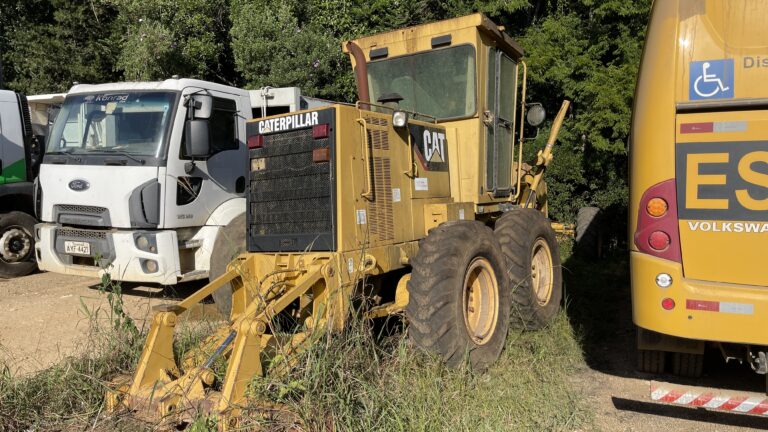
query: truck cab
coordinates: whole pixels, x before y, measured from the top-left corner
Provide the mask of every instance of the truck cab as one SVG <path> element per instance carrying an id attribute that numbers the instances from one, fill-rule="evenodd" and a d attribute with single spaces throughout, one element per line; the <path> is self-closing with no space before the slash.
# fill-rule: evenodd
<path id="1" fill-rule="evenodd" d="M 252 117 L 254 103 L 269 99 L 269 91 L 250 91 L 198 80 L 174 78 L 159 82 L 133 82 L 74 86 L 69 92 L 49 132 L 39 178 L 37 203 L 41 223 L 36 228 L 36 254 L 41 270 L 97 277 L 107 272 L 115 280 L 171 285 L 183 281 L 208 278 L 211 268 L 211 255 L 234 255 L 242 249 L 243 238 L 232 238 L 215 246 L 221 229 L 234 224 L 244 224 L 247 154 L 244 123 Z M 298 89 L 271 89 L 278 93 L 283 90 L 294 96 L 286 109 L 293 110 L 300 101 Z"/>

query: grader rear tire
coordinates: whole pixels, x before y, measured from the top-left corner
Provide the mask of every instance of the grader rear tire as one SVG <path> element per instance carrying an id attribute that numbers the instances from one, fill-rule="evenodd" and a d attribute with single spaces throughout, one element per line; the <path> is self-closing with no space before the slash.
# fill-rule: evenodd
<path id="1" fill-rule="evenodd" d="M 535 330 L 544 327 L 555 317 L 559 310 L 562 297 L 562 277 L 558 243 L 549 221 L 541 212 L 534 209 L 517 209 L 505 213 L 496 223 L 494 232 L 506 258 L 507 277 L 512 299 L 511 326 L 518 329 Z"/>
<path id="2" fill-rule="evenodd" d="M 246 225 L 245 218 L 245 214 L 234 218 L 229 224 L 221 228 L 215 240 L 210 262 L 209 279 L 213 280 L 226 272 L 227 265 L 236 257 L 245 252 L 246 247 L 245 242 Z M 213 299 L 218 311 L 225 318 L 229 320 L 232 306 L 232 285 L 228 283 L 212 293 Z"/>
<path id="3" fill-rule="evenodd" d="M 508 330 L 510 302 L 510 292 L 506 278 L 502 278 L 504 269 L 504 256 L 490 229 L 479 222 L 471 221 L 448 222 L 430 231 L 427 237 L 419 242 L 419 253 L 412 261 L 413 270 L 408 286 L 410 300 L 404 311 L 409 322 L 409 337 L 419 347 L 440 356 L 449 366 L 456 367 L 466 360 L 472 369 L 483 370 L 497 360 L 504 346 Z"/>

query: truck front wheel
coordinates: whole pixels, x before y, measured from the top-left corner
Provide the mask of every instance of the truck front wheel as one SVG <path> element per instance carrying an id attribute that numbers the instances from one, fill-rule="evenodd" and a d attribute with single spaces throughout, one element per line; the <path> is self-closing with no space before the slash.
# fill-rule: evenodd
<path id="1" fill-rule="evenodd" d="M 463 221 L 446 223 L 430 231 L 427 237 L 420 241 L 418 254 L 412 261 L 413 271 L 408 283 L 409 301 L 405 311 L 409 324 L 409 337 L 419 347 L 438 355 L 450 366 L 455 367 L 467 361 L 470 367 L 480 370 L 485 369 L 498 359 L 505 343 L 509 325 L 510 292 L 504 273 L 504 256 L 491 230 L 480 222 Z"/>
<path id="2" fill-rule="evenodd" d="M 24 276 L 33 272 L 37 267 L 35 258 L 34 235 L 34 227 L 36 220 L 30 215 L 17 211 L 10 212 L 0 215 L 0 277 L 9 278 Z"/>
<path id="3" fill-rule="evenodd" d="M 226 272 L 227 266 L 232 260 L 244 252 L 246 248 L 245 242 L 246 230 L 245 214 L 234 218 L 229 224 L 221 228 L 215 240 L 212 254 L 210 260 L 210 265 L 209 277 L 212 281 Z M 232 301 L 232 288 L 230 282 L 223 286 L 212 293 L 213 298 L 219 312 L 222 316 L 228 319 L 231 315 Z"/>

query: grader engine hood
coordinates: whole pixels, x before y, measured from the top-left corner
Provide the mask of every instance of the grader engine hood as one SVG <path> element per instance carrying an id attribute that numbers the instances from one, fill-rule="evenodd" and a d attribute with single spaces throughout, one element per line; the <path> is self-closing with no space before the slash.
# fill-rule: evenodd
<path id="1" fill-rule="evenodd" d="M 250 164 L 247 224 L 248 228 L 248 251 L 253 252 L 276 251 L 286 252 L 310 250 L 315 251 L 329 251 L 335 249 L 335 151 L 336 111 L 333 107 L 316 111 L 303 112 L 251 122 L 247 126 Z"/>
<path id="2" fill-rule="evenodd" d="M 42 221 L 71 225 L 107 228 L 153 228 L 159 226 L 161 214 L 161 185 L 158 181 L 158 167 L 122 166 L 118 167 L 76 165 L 43 164 L 38 180 L 42 191 L 42 213 L 41 217 Z"/>

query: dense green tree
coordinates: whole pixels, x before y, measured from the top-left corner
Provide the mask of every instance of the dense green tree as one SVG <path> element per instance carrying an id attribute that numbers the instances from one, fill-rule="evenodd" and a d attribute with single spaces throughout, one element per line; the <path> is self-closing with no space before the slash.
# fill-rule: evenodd
<path id="1" fill-rule="evenodd" d="M 61 92 L 67 90 L 73 81 L 86 82 L 102 82 L 117 79 L 112 67 L 117 49 L 113 40 L 116 13 L 112 6 L 103 1 L 75 2 L 64 0 L 34 0 L 30 2 L 18 1 L 6 9 L 5 5 L 0 16 L 8 17 L 0 21 L 0 31 L 2 35 L 4 69 L 8 87 L 29 93 Z"/>
<path id="2" fill-rule="evenodd" d="M 166 79 L 173 75 L 205 79 L 227 83 L 235 83 L 237 78 L 232 69 L 232 59 L 229 41 L 229 0 L 110 0 L 118 10 L 122 33 L 119 40 L 120 52 L 116 67 L 123 72 L 125 80 L 151 80 Z"/>
<path id="3" fill-rule="evenodd" d="M 175 74 L 254 88 L 265 86 L 299 86 L 308 95 L 349 102 L 356 100 L 354 79 L 348 58 L 342 52 L 342 42 L 359 36 L 482 11 L 506 28 L 525 48 L 529 74 L 528 101 L 543 102 L 553 118 L 563 98 L 572 99 L 574 108 L 562 131 L 555 159 L 547 176 L 552 216 L 561 220 L 571 220 L 579 206 L 596 205 L 605 208 L 625 209 L 627 197 L 626 158 L 632 96 L 651 0 L 308 0 L 303 2 L 274 0 L 6 0 L 0 8 L 0 50 L 9 87 L 31 93 L 65 91 L 72 81 L 92 82 L 163 79 Z M 526 146 L 529 158 L 544 144 L 546 126 L 537 139 Z"/>
<path id="4" fill-rule="evenodd" d="M 651 0 L 571 0 L 566 2 L 548 2 L 545 8 L 535 7 L 542 14 L 521 35 L 520 40 L 524 47 L 531 74 L 531 97 L 545 102 L 551 110 L 557 110 L 561 98 L 568 98 L 574 102 L 573 116 L 569 119 L 561 135 L 561 143 L 548 179 L 554 215 L 560 219 L 571 219 L 580 205 L 596 205 L 602 208 L 624 208 L 627 199 L 626 164 L 626 148 L 631 118 L 631 104 Z"/>

